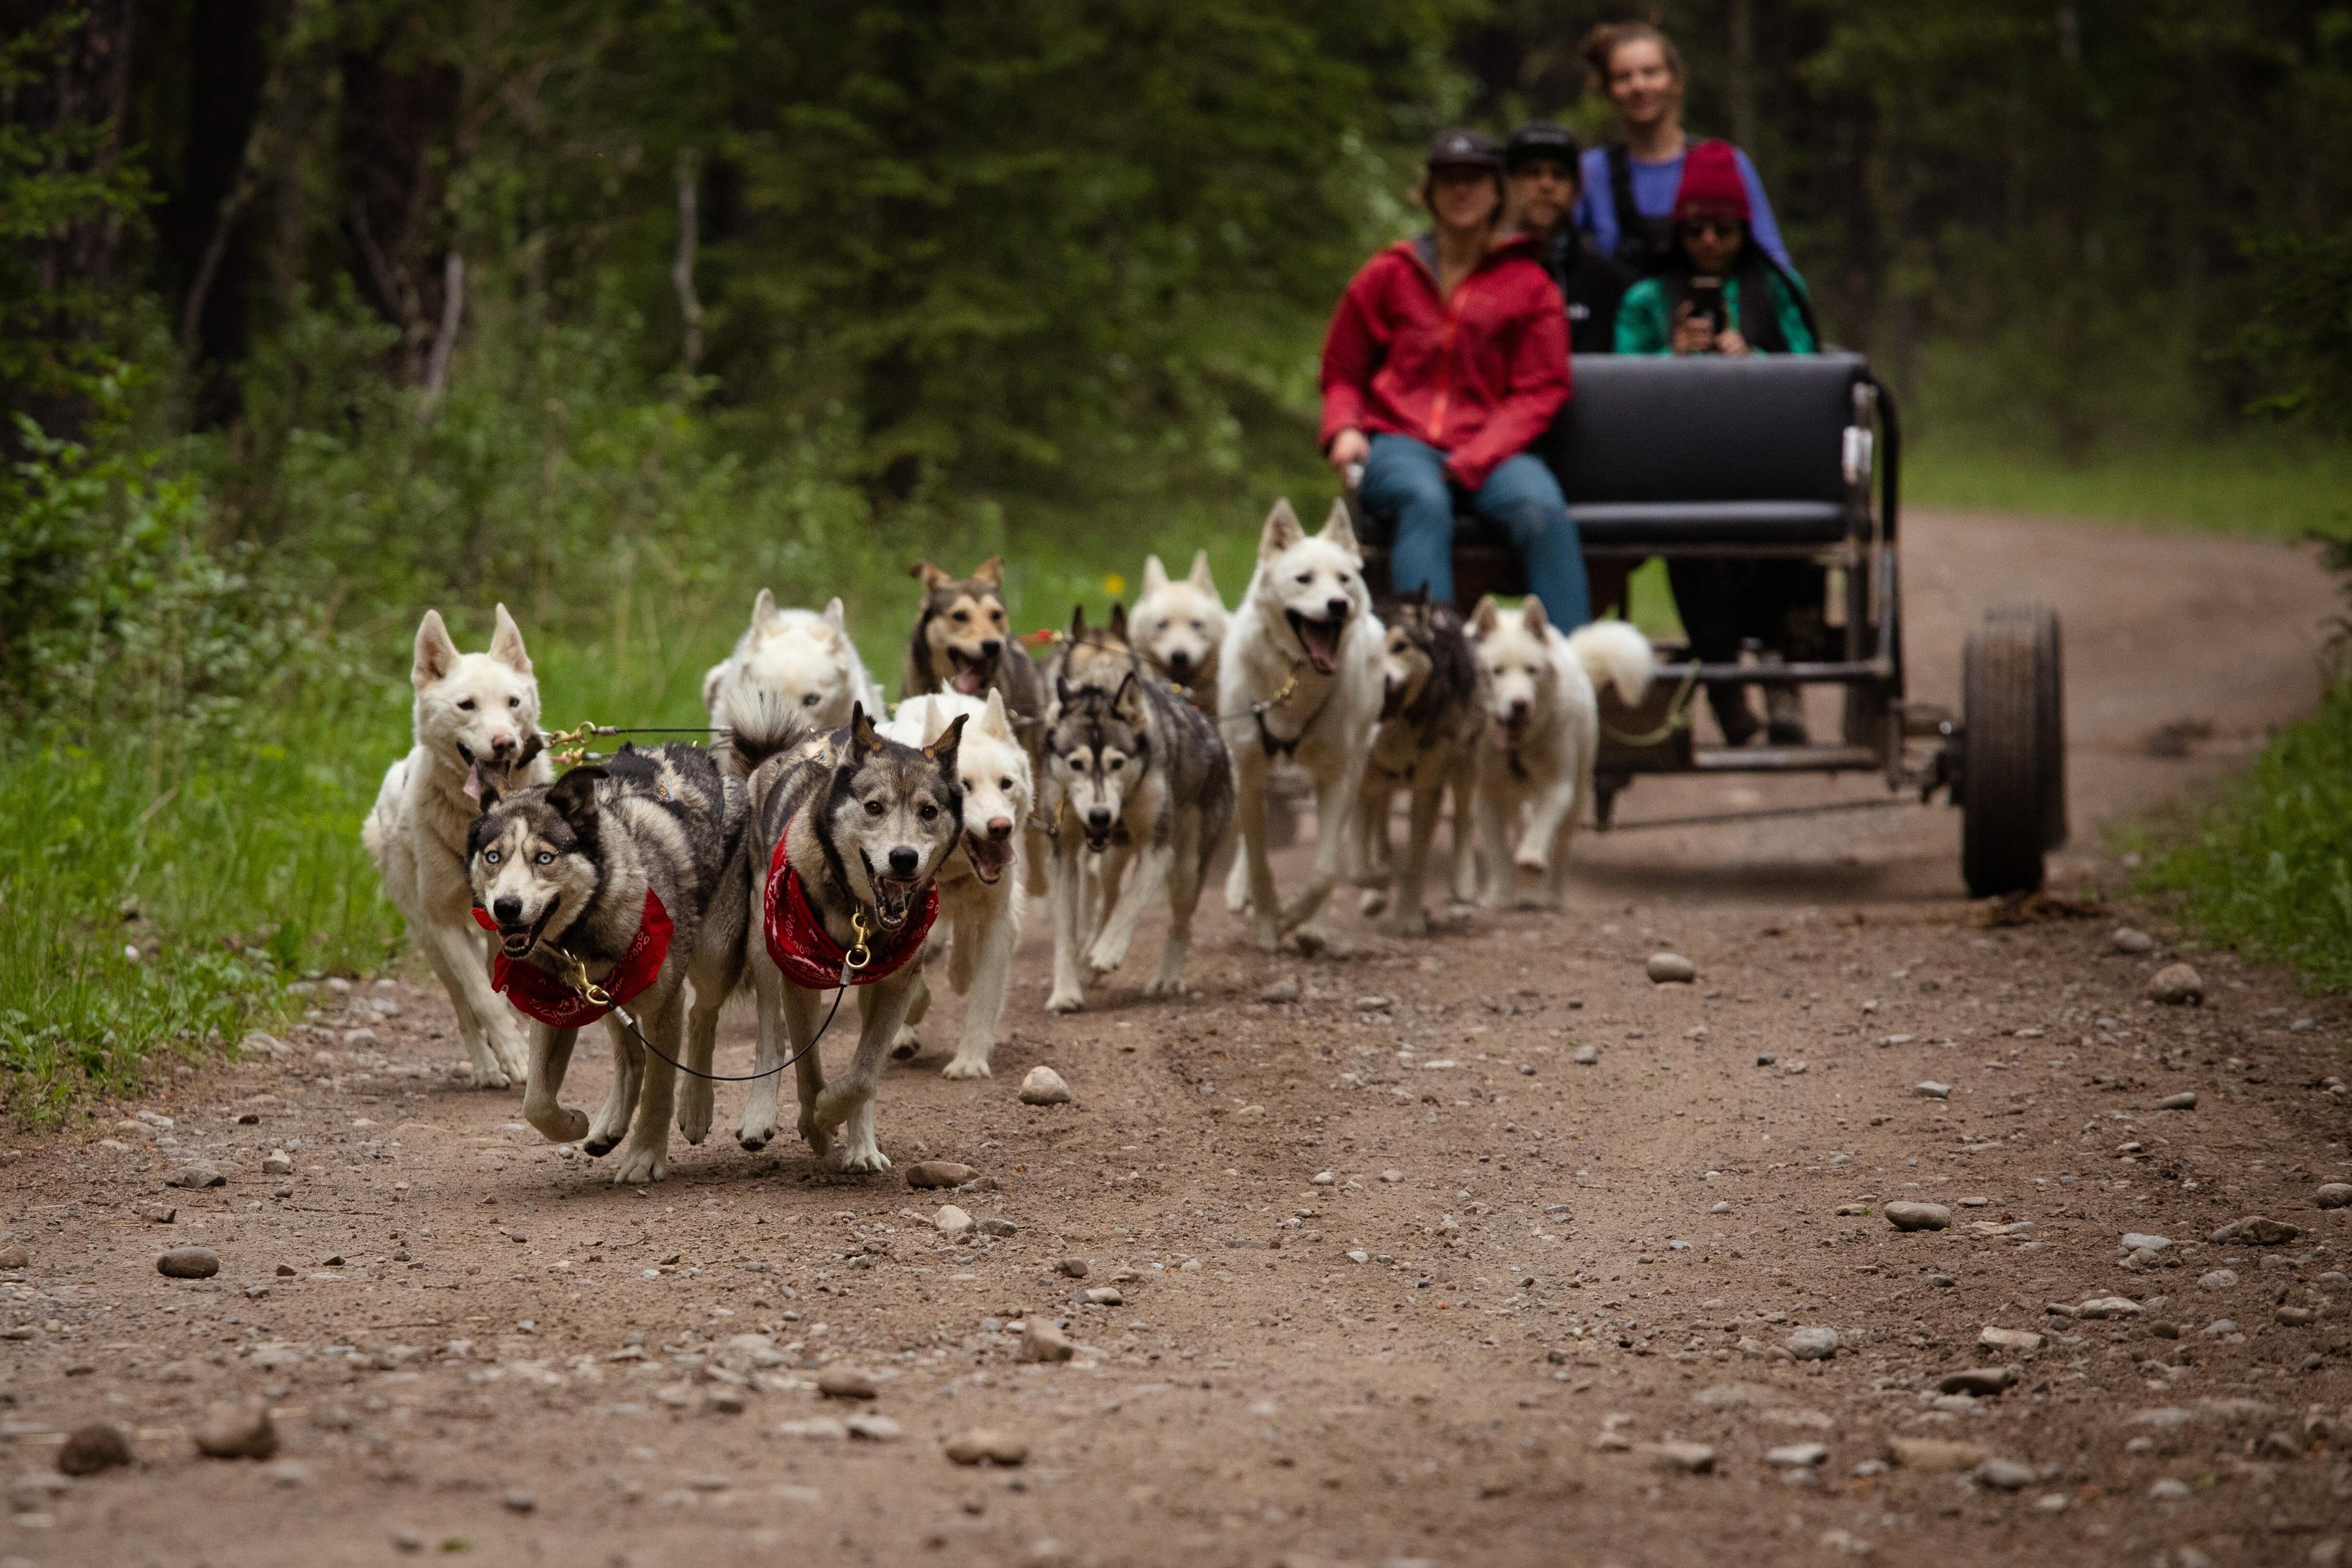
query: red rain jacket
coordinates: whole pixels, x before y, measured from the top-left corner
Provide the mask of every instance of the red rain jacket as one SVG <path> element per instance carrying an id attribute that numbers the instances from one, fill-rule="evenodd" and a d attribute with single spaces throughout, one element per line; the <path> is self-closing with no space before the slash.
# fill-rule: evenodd
<path id="1" fill-rule="evenodd" d="M 1501 463 L 1528 447 L 1542 434 L 1571 393 L 1567 324 L 1560 293 L 1538 262 L 1532 240 L 1513 235 L 1492 247 L 1448 300 L 1440 297 L 1432 238 L 1402 242 L 1374 256 L 1358 273 L 1339 300 L 1323 347 L 1321 445 L 1347 428 L 1406 435 L 1449 453 L 1448 476 L 1474 493 Z"/>

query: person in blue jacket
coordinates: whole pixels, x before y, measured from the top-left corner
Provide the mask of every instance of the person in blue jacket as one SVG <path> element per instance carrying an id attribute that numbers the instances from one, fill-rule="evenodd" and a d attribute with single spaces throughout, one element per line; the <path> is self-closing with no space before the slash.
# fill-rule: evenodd
<path id="1" fill-rule="evenodd" d="M 1595 248 L 1643 273 L 1656 268 L 1674 249 L 1673 213 L 1690 144 L 1682 123 L 1685 75 L 1679 52 L 1661 29 L 1642 22 L 1597 26 L 1587 37 L 1583 52 L 1595 79 L 1617 110 L 1622 140 L 1581 154 L 1581 188 L 1574 220 L 1591 238 Z M 1792 275 L 1795 270 L 1757 170 L 1745 152 L 1734 148 L 1736 165 L 1749 199 L 1748 238 Z"/>

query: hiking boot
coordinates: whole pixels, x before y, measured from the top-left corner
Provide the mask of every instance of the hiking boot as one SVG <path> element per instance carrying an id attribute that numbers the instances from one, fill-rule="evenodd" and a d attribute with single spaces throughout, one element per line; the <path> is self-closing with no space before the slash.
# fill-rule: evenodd
<path id="1" fill-rule="evenodd" d="M 1709 687 L 1707 693 L 1708 701 L 1727 745 L 1736 748 L 1747 744 L 1762 729 L 1748 703 L 1745 687 Z"/>
<path id="2" fill-rule="evenodd" d="M 1772 745 L 1792 746 L 1807 744 L 1810 738 L 1805 718 L 1801 689 L 1790 687 L 1773 687 L 1767 689 L 1766 700 L 1768 738 Z"/>

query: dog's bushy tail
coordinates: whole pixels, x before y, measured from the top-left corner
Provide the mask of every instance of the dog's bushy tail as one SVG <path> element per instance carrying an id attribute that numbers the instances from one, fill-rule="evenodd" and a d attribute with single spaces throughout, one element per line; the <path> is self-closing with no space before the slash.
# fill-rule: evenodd
<path id="1" fill-rule="evenodd" d="M 738 679 L 721 684 L 712 706 L 713 750 L 722 753 L 722 761 L 746 777 L 766 760 L 789 750 L 809 738 L 815 731 L 794 705 L 754 681 Z"/>
<path id="2" fill-rule="evenodd" d="M 1613 686 L 1620 699 L 1629 706 L 1640 703 L 1654 676 L 1654 656 L 1648 639 L 1633 626 L 1620 619 L 1603 619 L 1588 624 L 1569 635 L 1570 647 L 1595 687 Z"/>

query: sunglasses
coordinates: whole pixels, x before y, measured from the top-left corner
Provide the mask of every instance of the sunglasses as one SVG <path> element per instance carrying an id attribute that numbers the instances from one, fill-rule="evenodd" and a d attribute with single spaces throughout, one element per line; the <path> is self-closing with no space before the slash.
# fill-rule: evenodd
<path id="1" fill-rule="evenodd" d="M 1743 237 L 1746 225 L 1741 220 L 1727 218 L 1695 218 L 1685 221 L 1678 226 L 1680 234 L 1692 237 L 1711 237 L 1734 238 Z"/>

